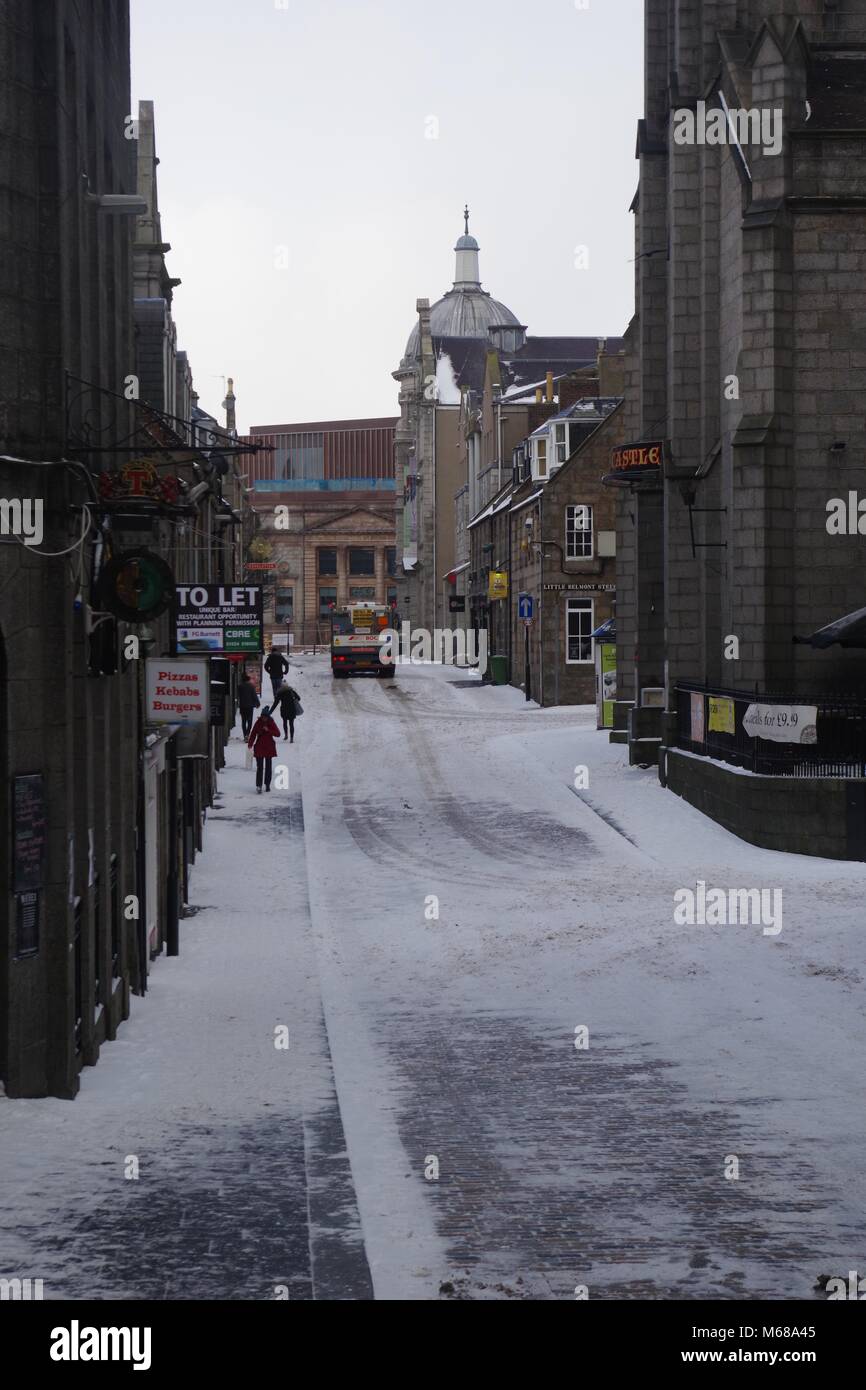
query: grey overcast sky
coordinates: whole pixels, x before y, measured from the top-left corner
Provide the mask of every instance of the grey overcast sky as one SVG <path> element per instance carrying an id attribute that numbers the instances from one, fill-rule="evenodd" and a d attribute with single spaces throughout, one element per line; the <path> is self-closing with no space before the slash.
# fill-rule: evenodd
<path id="1" fill-rule="evenodd" d="M 642 0 L 250 0 L 132 0 L 133 100 L 154 100 L 162 224 L 170 273 L 183 279 L 173 301 L 180 345 L 188 352 L 202 405 L 218 413 L 225 376 L 234 376 L 239 426 L 397 414 L 397 386 L 392 377 L 414 323 L 417 297 L 437 298 L 450 288 L 464 202 L 469 202 L 484 288 L 511 307 L 532 333 L 619 335 L 633 313 L 633 224 L 628 208 L 637 185 L 636 122 L 642 110 Z"/>

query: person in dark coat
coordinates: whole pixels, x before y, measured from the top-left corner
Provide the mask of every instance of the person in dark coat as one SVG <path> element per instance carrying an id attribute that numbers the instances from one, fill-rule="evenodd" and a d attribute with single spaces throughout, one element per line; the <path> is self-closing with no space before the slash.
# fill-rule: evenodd
<path id="1" fill-rule="evenodd" d="M 298 692 L 286 684 L 282 684 L 277 693 L 280 716 L 282 720 L 284 732 L 284 737 L 293 743 L 294 739 L 294 724 L 300 699 Z"/>
<path id="2" fill-rule="evenodd" d="M 276 700 L 278 688 L 283 682 L 284 675 L 289 671 L 289 664 L 285 657 L 279 649 L 272 647 L 269 655 L 264 664 L 265 671 L 271 676 L 274 696 Z"/>
<path id="3" fill-rule="evenodd" d="M 265 792 L 270 792 L 273 760 L 277 752 L 275 739 L 279 737 L 279 729 L 272 718 L 270 708 L 265 705 L 260 716 L 253 727 L 248 742 L 256 762 L 256 782 L 257 792 L 261 795 L 263 779 Z"/>
<path id="4" fill-rule="evenodd" d="M 249 675 L 244 671 L 238 690 L 238 705 L 241 716 L 243 737 L 245 741 L 249 738 L 252 726 L 254 711 L 260 704 L 259 696 Z"/>

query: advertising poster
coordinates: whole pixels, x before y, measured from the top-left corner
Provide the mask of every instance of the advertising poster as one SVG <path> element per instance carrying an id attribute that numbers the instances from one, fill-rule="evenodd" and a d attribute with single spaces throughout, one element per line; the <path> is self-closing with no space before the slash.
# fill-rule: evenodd
<path id="1" fill-rule="evenodd" d="M 703 694 L 698 692 L 691 692 L 691 742 L 702 745 L 705 741 L 705 698 Z"/>
<path id="2" fill-rule="evenodd" d="M 772 705 L 751 703 L 743 718 L 743 727 L 749 736 L 787 744 L 817 744 L 817 706 Z"/>
<path id="3" fill-rule="evenodd" d="M 508 572 L 489 570 L 488 591 L 488 597 L 490 601 L 507 599 L 508 595 Z"/>
<path id="4" fill-rule="evenodd" d="M 179 585 L 176 590 L 176 649 L 179 654 L 248 655 L 263 652 L 263 592 L 261 586 Z"/>
<path id="5" fill-rule="evenodd" d="M 709 730 L 733 735 L 735 731 L 735 708 L 734 701 L 730 698 L 710 696 L 708 701 L 709 707 Z"/>
<path id="6" fill-rule="evenodd" d="M 614 705 L 617 695 L 616 643 L 603 641 L 600 645 L 601 653 L 602 720 L 601 728 L 613 728 L 614 716 Z"/>

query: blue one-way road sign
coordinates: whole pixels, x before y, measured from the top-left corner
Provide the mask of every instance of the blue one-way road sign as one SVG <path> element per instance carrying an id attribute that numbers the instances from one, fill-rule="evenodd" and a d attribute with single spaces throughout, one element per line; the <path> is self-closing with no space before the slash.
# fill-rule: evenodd
<path id="1" fill-rule="evenodd" d="M 518 600 L 518 615 L 521 620 L 532 620 L 534 615 L 534 600 L 531 595 L 524 593 L 520 593 Z"/>

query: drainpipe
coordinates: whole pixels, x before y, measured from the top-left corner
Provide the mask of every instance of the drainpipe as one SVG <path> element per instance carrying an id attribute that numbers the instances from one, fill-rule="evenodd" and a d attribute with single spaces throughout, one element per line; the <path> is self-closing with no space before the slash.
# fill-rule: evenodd
<path id="1" fill-rule="evenodd" d="M 512 532 L 511 514 L 510 507 L 506 513 L 508 533 L 508 588 L 507 611 L 507 638 L 508 676 L 509 684 L 513 681 L 512 661 L 513 657 L 513 623 L 512 619 L 513 597 Z"/>
<path id="2" fill-rule="evenodd" d="M 433 574 L 433 628 L 438 627 L 439 585 L 437 561 L 437 538 L 438 524 L 437 501 L 437 482 L 436 478 L 437 468 L 436 448 L 437 444 L 437 423 L 436 406 L 435 399 L 432 408 L 433 419 L 432 442 L 432 490 L 433 524 L 432 558 Z"/>
<path id="3" fill-rule="evenodd" d="M 498 476 L 498 486 L 497 490 L 501 490 L 502 484 L 502 415 L 501 411 L 502 403 L 500 386 L 499 394 L 496 402 L 497 432 Z"/>
<path id="4" fill-rule="evenodd" d="M 543 491 L 539 501 L 539 529 L 542 545 L 539 553 L 540 557 L 538 607 L 539 685 L 539 704 L 544 707 L 544 666 L 543 615 L 544 532 L 543 513 Z"/>
<path id="5" fill-rule="evenodd" d="M 178 765 L 176 739 L 174 735 L 167 741 L 167 756 L 169 799 L 169 862 L 167 892 L 167 926 L 166 933 L 167 955 L 174 956 L 179 955 L 179 935 L 178 902 L 179 887 L 178 874 Z"/>

